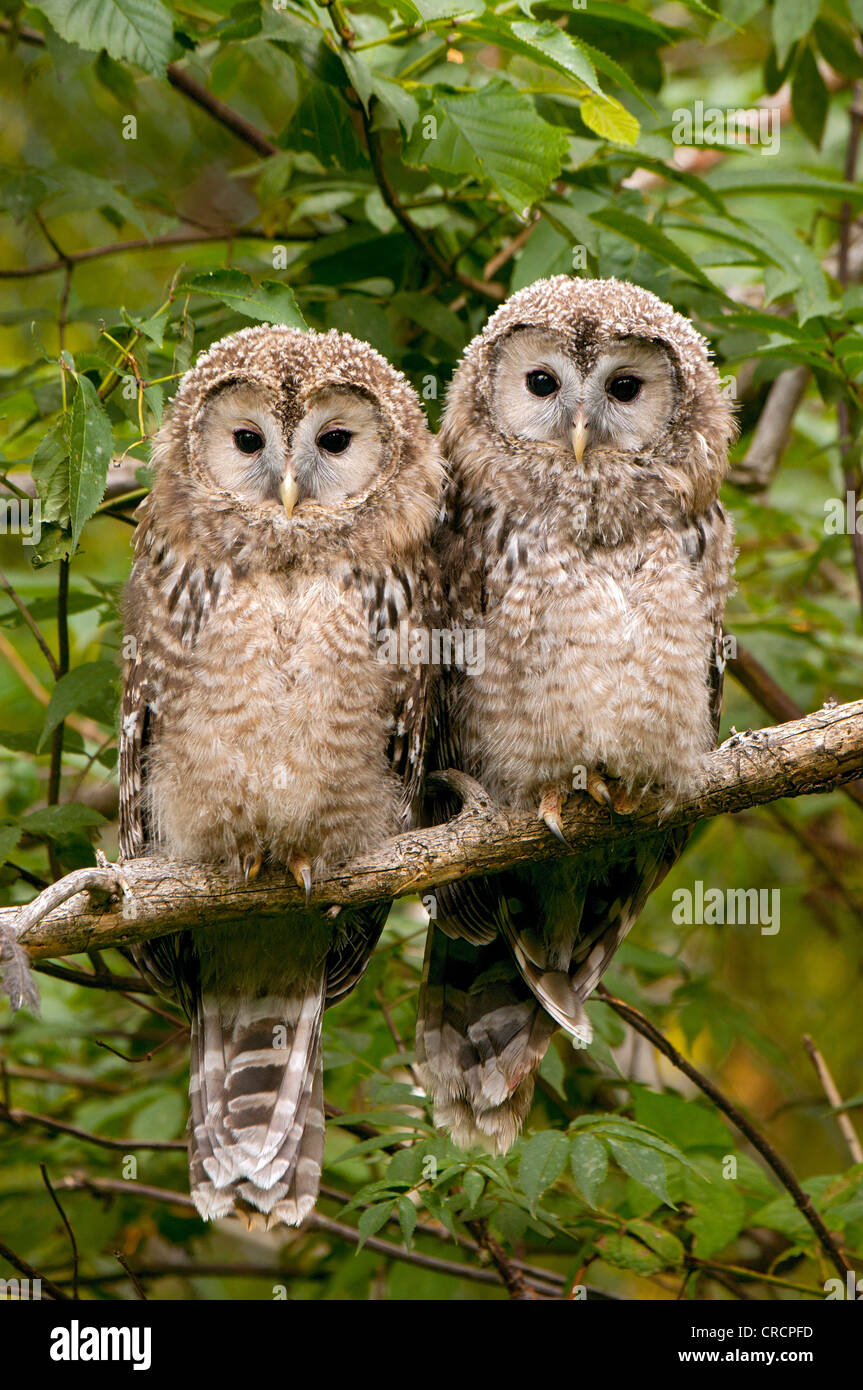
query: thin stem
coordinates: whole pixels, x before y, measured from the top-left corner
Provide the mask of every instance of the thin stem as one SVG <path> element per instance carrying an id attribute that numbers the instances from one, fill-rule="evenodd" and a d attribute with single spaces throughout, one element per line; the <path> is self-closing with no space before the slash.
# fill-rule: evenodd
<path id="1" fill-rule="evenodd" d="M 72 1250 L 73 1267 L 72 1274 L 72 1297 L 77 1300 L 79 1296 L 78 1284 L 79 1262 L 79 1251 L 73 1229 L 52 1185 L 44 1162 L 40 1162 L 39 1166 L 43 1181 L 48 1191 L 53 1203 L 59 1214 L 69 1237 Z"/>
<path id="2" fill-rule="evenodd" d="M 721 1092 L 716 1085 L 696 1069 L 640 1011 L 609 993 L 605 986 L 599 985 L 597 993 L 609 1007 L 656 1047 L 714 1103 L 753 1146 L 773 1172 L 811 1228 L 819 1244 L 844 1280 L 851 1266 L 814 1206 L 808 1194 L 803 1190 L 789 1166 L 768 1141 L 743 1113 Z"/>
<path id="3" fill-rule="evenodd" d="M 26 624 L 35 638 L 44 656 L 55 679 L 60 676 L 58 664 L 44 636 L 23 601 L 17 593 L 4 573 L 0 569 L 0 587 L 6 592 L 21 614 Z"/>
<path id="4" fill-rule="evenodd" d="M 68 600 L 70 560 L 64 556 L 59 563 L 57 620 L 58 632 L 58 658 L 55 679 L 60 680 L 69 670 Z M 60 791 L 65 727 L 62 719 L 52 733 L 50 767 L 47 802 L 49 806 L 58 804 Z M 62 872 L 54 841 L 49 839 L 48 844 L 49 863 L 52 876 L 56 881 Z"/>

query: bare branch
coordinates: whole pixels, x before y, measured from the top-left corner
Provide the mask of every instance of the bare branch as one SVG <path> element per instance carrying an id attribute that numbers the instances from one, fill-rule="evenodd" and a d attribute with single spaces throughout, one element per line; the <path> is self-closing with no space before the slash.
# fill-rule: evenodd
<path id="1" fill-rule="evenodd" d="M 804 397 L 810 373 L 808 366 L 798 365 L 781 372 L 773 381 L 762 409 L 745 458 L 729 472 L 729 482 L 746 490 L 763 491 L 768 487 L 778 467 L 789 440 L 793 418 Z"/>
<path id="2" fill-rule="evenodd" d="M 842 1106 L 843 1101 L 834 1079 L 822 1055 L 811 1037 L 804 1034 L 803 1045 L 812 1062 L 830 1105 L 836 1111 Z M 863 1163 L 863 1147 L 848 1113 L 841 1110 L 836 1116 L 837 1123 L 847 1144 L 853 1164 Z"/>

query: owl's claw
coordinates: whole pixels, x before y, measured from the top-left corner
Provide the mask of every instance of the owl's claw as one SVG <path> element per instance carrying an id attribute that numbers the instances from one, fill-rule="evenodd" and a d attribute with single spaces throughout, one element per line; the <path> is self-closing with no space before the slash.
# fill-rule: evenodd
<path id="1" fill-rule="evenodd" d="M 597 804 L 607 809 L 612 817 L 631 814 L 636 808 L 637 804 L 626 791 L 625 787 L 614 782 L 610 788 L 606 780 L 595 771 L 587 774 L 586 791 Z"/>
<path id="2" fill-rule="evenodd" d="M 288 868 L 298 887 L 304 888 L 307 907 L 309 905 L 312 885 L 312 878 L 311 865 L 308 859 L 303 854 L 293 854 L 288 861 Z"/>
<path id="3" fill-rule="evenodd" d="M 247 853 L 243 861 L 243 875 L 246 886 L 255 879 L 260 871 L 263 860 L 262 855 L 260 851 L 256 851 Z"/>
<path id="4" fill-rule="evenodd" d="M 325 914 L 328 919 L 335 920 L 342 910 L 342 905 L 337 904 L 331 906 L 327 909 Z"/>
<path id="5" fill-rule="evenodd" d="M 566 798 L 564 793 L 551 788 L 543 793 L 537 813 L 538 817 L 564 846 L 569 847 L 569 843 L 564 835 L 561 820 L 561 811 Z"/>

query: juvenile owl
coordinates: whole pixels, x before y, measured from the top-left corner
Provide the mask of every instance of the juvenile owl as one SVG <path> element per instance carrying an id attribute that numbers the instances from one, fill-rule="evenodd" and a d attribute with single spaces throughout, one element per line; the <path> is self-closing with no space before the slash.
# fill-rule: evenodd
<path id="1" fill-rule="evenodd" d="M 649 292 L 630 284 L 558 276 L 518 292 L 495 313 L 464 355 L 449 392 L 441 444 L 453 476 L 440 551 L 451 626 L 484 631 L 485 660 L 473 673 L 451 671 L 442 690 L 433 766 L 469 771 L 499 803 L 535 811 L 561 839 L 560 809 L 569 795 L 588 794 L 615 815 L 625 815 L 649 787 L 671 805 L 692 785 L 704 754 L 716 744 L 721 693 L 721 622 L 733 561 L 731 526 L 717 498 L 735 425 L 704 341 L 689 322 Z M 667 830 L 618 847 L 439 888 L 437 922 L 429 931 L 418 1024 L 417 1057 L 440 1122 L 465 1146 L 477 1141 L 503 1152 L 513 1142 L 530 1105 L 535 1073 L 557 1024 L 581 1042 L 591 1038 L 585 1003 L 644 904 L 684 847 L 687 830 Z"/>
<path id="2" fill-rule="evenodd" d="M 290 872 L 309 891 L 313 876 L 405 827 L 417 802 L 425 738 L 428 669 L 381 659 L 381 634 L 426 622 L 435 584 L 427 545 L 440 505 L 442 465 L 411 386 L 376 351 L 346 335 L 261 326 L 243 330 L 215 344 L 185 377 L 154 447 L 155 484 L 144 505 L 125 603 L 126 632 L 136 650 L 125 671 L 121 745 L 121 852 L 128 857 L 153 852 L 223 866 L 250 880 L 265 860 Z M 143 963 L 165 989 L 178 992 L 191 1017 L 190 1167 L 192 1198 L 205 1219 L 238 1211 L 251 1227 L 300 1223 L 313 1206 L 319 1189 L 324 1139 L 321 1046 L 322 1011 L 358 983 L 388 912 L 384 904 L 335 914 L 301 909 L 264 922 L 249 915 L 235 924 L 147 943 Z"/>

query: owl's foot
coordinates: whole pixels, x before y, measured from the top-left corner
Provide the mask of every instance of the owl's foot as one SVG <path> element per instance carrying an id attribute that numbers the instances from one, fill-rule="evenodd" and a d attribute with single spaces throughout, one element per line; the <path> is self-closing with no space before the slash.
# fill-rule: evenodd
<path id="1" fill-rule="evenodd" d="M 542 795 L 537 813 L 538 817 L 558 839 L 563 844 L 569 848 L 568 842 L 563 832 L 561 820 L 561 812 L 567 798 L 566 793 L 557 788 L 553 787 L 545 790 Z"/>
<path id="2" fill-rule="evenodd" d="M 243 860 L 243 873 L 244 881 L 247 885 L 256 879 L 263 863 L 263 857 L 259 849 L 246 854 Z"/>
<path id="3" fill-rule="evenodd" d="M 636 809 L 637 803 L 622 784 L 611 778 L 605 778 L 595 771 L 587 774 L 585 791 L 599 805 L 607 809 L 612 816 L 630 814 Z"/>
<path id="4" fill-rule="evenodd" d="M 327 909 L 325 914 L 328 919 L 335 920 L 342 911 L 342 905 L 335 904 L 331 906 Z"/>
<path id="5" fill-rule="evenodd" d="M 298 886 L 304 888 L 307 907 L 309 903 L 312 885 L 312 876 L 311 863 L 305 855 L 293 853 L 288 860 L 288 869 Z"/>

